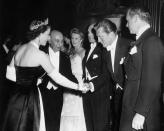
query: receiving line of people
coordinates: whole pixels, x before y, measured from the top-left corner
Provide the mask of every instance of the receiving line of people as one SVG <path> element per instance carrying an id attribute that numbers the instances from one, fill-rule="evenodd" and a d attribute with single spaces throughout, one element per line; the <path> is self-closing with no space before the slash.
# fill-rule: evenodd
<path id="1" fill-rule="evenodd" d="M 79 28 L 73 28 L 70 32 L 70 40 L 63 35 L 60 31 L 51 29 L 47 19 L 43 21 L 39 20 L 35 20 L 30 24 L 28 34 L 29 42 L 19 47 L 12 59 L 11 63 L 7 67 L 6 77 L 15 82 L 14 91 L 10 97 L 8 107 L 4 119 L 2 127 L 2 131 L 91 131 L 130 131 L 134 130 L 153 131 L 160 131 L 160 103 L 162 76 L 162 70 L 164 62 L 164 48 L 160 39 L 151 28 L 150 23 L 151 18 L 148 11 L 141 7 L 135 6 L 128 9 L 126 14 L 127 26 L 131 34 L 136 34 L 136 41 L 129 40 L 121 37 L 117 34 L 117 28 L 115 24 L 108 19 L 104 19 L 90 23 L 87 28 L 87 35 L 89 47 L 87 50 L 84 46 L 84 34 Z M 48 48 L 40 49 L 40 46 L 45 46 L 48 41 L 49 45 Z M 66 43 L 67 47 L 65 46 L 64 42 Z"/>

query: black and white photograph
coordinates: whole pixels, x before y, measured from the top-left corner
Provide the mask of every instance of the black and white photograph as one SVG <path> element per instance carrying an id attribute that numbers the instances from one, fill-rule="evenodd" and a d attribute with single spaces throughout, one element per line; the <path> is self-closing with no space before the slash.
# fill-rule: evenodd
<path id="1" fill-rule="evenodd" d="M 0 131 L 164 131 L 164 0 L 1 0 L 0 3 Z"/>

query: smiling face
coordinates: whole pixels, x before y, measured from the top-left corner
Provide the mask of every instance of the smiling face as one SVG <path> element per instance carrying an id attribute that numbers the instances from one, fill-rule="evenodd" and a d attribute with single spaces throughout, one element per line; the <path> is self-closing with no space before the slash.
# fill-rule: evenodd
<path id="1" fill-rule="evenodd" d="M 77 47 L 81 46 L 82 42 L 82 39 L 80 35 L 75 33 L 72 33 L 71 36 L 72 45 L 75 47 Z"/>

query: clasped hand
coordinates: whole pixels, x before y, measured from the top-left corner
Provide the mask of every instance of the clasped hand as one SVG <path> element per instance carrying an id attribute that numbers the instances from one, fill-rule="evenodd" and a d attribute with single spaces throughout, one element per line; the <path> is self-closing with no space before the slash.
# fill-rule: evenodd
<path id="1" fill-rule="evenodd" d="M 79 88 L 77 89 L 83 92 L 81 93 L 85 93 L 89 91 L 90 90 L 90 86 L 89 83 L 79 83 Z"/>

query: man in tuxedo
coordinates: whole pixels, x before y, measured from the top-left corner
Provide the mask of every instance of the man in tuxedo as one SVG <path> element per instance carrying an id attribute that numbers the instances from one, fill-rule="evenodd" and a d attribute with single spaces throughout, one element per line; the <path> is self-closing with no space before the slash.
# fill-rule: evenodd
<path id="1" fill-rule="evenodd" d="M 123 90 L 125 78 L 124 76 L 123 63 L 124 59 L 128 53 L 129 46 L 130 44 L 130 40 L 125 39 L 118 36 L 117 34 L 117 30 L 116 25 L 109 20 L 107 19 L 102 19 L 98 24 L 96 28 L 97 35 L 98 37 L 98 41 L 102 44 L 105 49 L 104 48 L 105 58 L 107 62 L 107 66 L 110 74 L 110 81 L 113 88 L 113 96 L 112 101 L 113 99 L 112 107 L 111 107 L 113 110 L 113 123 L 112 121 L 114 131 L 118 131 L 119 129 L 119 124 L 121 113 L 121 109 Z"/>
<path id="2" fill-rule="evenodd" d="M 150 15 L 148 11 L 141 7 L 136 6 L 128 9 L 126 16 L 127 22 L 127 26 L 129 29 L 131 34 L 136 34 L 136 41 L 133 43 L 128 56 L 126 60 L 125 58 L 126 80 L 125 91 L 124 91 L 122 111 L 120 126 L 120 131 L 130 131 L 134 130 L 153 131 L 160 131 L 160 107 L 161 85 L 161 81 L 162 69 L 164 62 L 164 48 L 162 43 L 159 37 L 153 31 L 150 26 Z"/>
<path id="3" fill-rule="evenodd" d="M 94 29 L 94 24 L 91 24 L 88 29 L 88 37 L 90 44 L 90 49 L 87 51 L 85 56 L 83 60 L 83 65 L 84 77 L 85 81 L 90 83 L 90 91 L 83 95 L 83 100 L 84 112 L 86 123 L 87 131 L 108 131 L 109 129 L 109 117 L 110 99 L 111 93 L 109 85 L 108 76 L 107 68 L 102 51 L 103 51 L 103 47 L 98 43 L 97 42 L 95 38 L 96 37 L 96 33 Z"/>
<path id="4" fill-rule="evenodd" d="M 54 82 L 46 75 L 47 76 L 44 76 L 42 83 L 40 86 L 41 93 L 42 95 L 44 111 L 45 116 L 45 120 L 46 130 L 49 131 L 59 131 L 60 123 L 61 112 L 63 103 L 63 88 L 59 85 Z M 63 52 L 61 52 L 61 48 L 63 48 L 63 34 L 60 32 L 56 30 L 53 30 L 50 35 L 50 42 L 49 40 L 50 45 L 49 45 L 47 53 L 48 53 L 50 58 L 51 62 L 56 69 L 63 75 L 69 79 L 75 82 L 77 82 L 76 78 L 72 75 L 71 67 L 70 62 L 69 56 L 68 56 Z"/>

